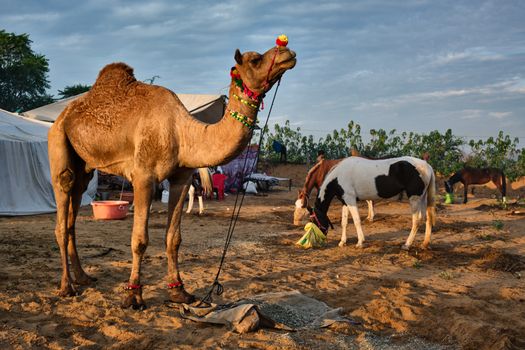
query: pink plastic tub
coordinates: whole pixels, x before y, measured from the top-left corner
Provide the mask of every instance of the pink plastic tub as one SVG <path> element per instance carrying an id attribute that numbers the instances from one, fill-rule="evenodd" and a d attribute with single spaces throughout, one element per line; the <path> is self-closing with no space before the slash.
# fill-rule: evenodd
<path id="1" fill-rule="evenodd" d="M 115 201 L 110 200 L 106 201 L 95 201 L 91 203 L 95 219 L 109 220 L 116 219 L 121 219 L 125 218 L 128 211 L 129 203 L 128 201 Z"/>

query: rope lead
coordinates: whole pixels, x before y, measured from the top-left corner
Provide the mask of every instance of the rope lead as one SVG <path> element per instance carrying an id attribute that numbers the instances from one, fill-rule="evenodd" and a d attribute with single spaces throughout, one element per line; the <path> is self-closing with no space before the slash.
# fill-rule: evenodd
<path id="1" fill-rule="evenodd" d="M 219 281 L 219 277 L 233 234 L 246 193 L 244 190 L 239 202 L 239 195 L 241 191 L 237 191 L 236 197 L 226 238 L 223 251 L 218 269 L 213 283 L 207 294 L 202 298 L 197 307 L 204 303 L 211 303 L 214 290 L 217 296 L 219 296 L 225 291 L 222 285 Z M 255 165 L 258 163 L 263 137 L 268 124 L 269 118 L 271 114 L 278 89 L 281 81 L 279 78 L 271 103 L 264 126 L 261 130 L 255 161 Z M 241 188 L 244 182 L 244 175 L 248 157 L 245 157 L 242 170 Z M 248 143 L 249 145 L 253 136 L 253 132 Z"/>

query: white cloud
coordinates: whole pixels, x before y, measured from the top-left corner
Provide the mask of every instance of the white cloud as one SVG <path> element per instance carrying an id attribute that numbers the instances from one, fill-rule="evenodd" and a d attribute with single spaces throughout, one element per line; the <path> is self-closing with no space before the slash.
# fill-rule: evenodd
<path id="1" fill-rule="evenodd" d="M 493 117 L 497 119 L 504 119 L 510 116 L 512 116 L 512 112 L 489 112 L 489 116 Z"/>
<path id="2" fill-rule="evenodd" d="M 120 6 L 113 7 L 113 12 L 116 17 L 137 19 L 154 18 L 163 17 L 166 13 L 170 13 L 183 8 L 180 5 L 168 3 L 156 2 L 147 2 L 143 3 L 128 4 Z"/>
<path id="3" fill-rule="evenodd" d="M 496 61 L 505 59 L 505 55 L 495 52 L 493 52 L 484 47 L 471 47 L 459 52 L 449 52 L 438 55 L 431 60 L 431 65 L 445 65 L 461 61 L 480 61 L 478 62 Z"/>
<path id="4" fill-rule="evenodd" d="M 459 114 L 459 118 L 464 120 L 473 119 L 480 119 L 482 116 L 484 112 L 484 111 L 477 109 L 465 109 L 467 110 L 460 111 Z"/>
<path id="5" fill-rule="evenodd" d="M 21 22 L 26 22 L 30 23 L 35 22 L 46 22 L 51 23 L 57 21 L 61 18 L 60 14 L 56 12 L 45 12 L 41 13 L 30 13 L 11 15 L 3 17 L 3 21 L 14 23 Z"/>

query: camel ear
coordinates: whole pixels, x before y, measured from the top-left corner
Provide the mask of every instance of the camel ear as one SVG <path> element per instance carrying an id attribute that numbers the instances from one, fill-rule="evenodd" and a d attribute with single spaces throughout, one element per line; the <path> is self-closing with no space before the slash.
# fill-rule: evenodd
<path id="1" fill-rule="evenodd" d="M 239 49 L 236 49 L 234 57 L 236 62 L 240 65 L 242 65 L 242 55 Z"/>

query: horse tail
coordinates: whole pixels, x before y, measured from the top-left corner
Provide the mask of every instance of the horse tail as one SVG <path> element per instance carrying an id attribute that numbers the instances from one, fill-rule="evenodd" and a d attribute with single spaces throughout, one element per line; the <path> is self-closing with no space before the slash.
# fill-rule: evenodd
<path id="1" fill-rule="evenodd" d="M 427 214 L 432 224 L 432 226 L 434 226 L 436 222 L 436 206 L 435 202 L 436 192 L 435 175 L 433 170 L 429 165 L 429 167 L 431 171 L 429 183 L 427 189 Z"/>
<path id="2" fill-rule="evenodd" d="M 203 168 L 198 169 L 201 181 L 201 184 L 203 189 L 205 193 L 210 194 L 212 193 L 213 189 L 211 176 L 209 172 L 207 167 Z"/>

